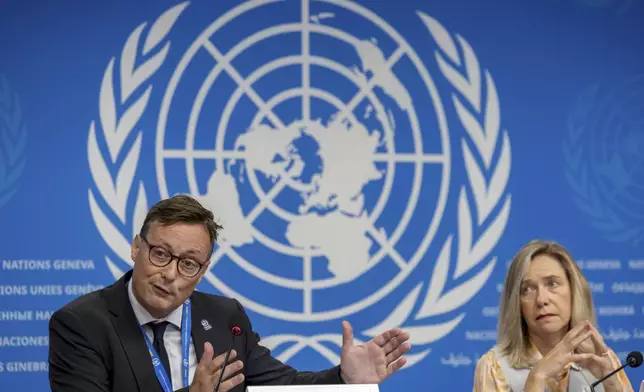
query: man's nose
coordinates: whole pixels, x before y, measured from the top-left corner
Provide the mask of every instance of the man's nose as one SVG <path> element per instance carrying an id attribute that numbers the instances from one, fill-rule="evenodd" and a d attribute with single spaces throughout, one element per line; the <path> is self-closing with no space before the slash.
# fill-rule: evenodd
<path id="1" fill-rule="evenodd" d="M 177 267 L 178 269 L 178 260 L 174 259 L 170 261 L 170 263 L 163 268 L 161 272 L 162 277 L 166 280 L 173 281 L 176 279 L 178 272 Z"/>

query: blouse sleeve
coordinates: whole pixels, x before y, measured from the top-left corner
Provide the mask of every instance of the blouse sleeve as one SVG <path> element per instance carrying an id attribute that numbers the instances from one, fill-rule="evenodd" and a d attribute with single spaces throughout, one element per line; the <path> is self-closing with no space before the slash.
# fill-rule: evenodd
<path id="1" fill-rule="evenodd" d="M 623 369 L 618 372 L 615 375 L 618 379 L 621 386 L 622 387 L 621 392 L 634 392 L 631 384 L 624 370 Z M 612 349 L 608 349 L 608 355 L 610 359 L 614 369 L 618 368 L 622 365 L 619 359 L 616 354 Z"/>
<path id="2" fill-rule="evenodd" d="M 473 392 L 510 392 L 510 388 L 504 376 L 499 362 L 494 351 L 490 350 L 480 358 L 476 366 L 474 378 Z"/>

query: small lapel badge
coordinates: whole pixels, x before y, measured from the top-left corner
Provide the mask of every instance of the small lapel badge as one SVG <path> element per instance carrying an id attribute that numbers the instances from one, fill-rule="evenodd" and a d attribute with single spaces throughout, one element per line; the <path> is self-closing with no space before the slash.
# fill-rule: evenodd
<path id="1" fill-rule="evenodd" d="M 203 319 L 201 320 L 201 324 L 206 331 L 210 330 L 212 327 L 207 320 Z"/>

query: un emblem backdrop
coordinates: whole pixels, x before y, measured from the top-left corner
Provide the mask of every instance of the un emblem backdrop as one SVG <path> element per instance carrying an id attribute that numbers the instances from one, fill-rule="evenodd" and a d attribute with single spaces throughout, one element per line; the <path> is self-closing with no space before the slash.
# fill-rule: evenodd
<path id="1" fill-rule="evenodd" d="M 0 258 L 0 384 L 9 389 L 47 390 L 48 319 L 53 311 L 79 295 L 107 286 L 132 267 L 128 248 L 149 207 L 161 198 L 190 193 L 212 208 L 224 231 L 199 290 L 234 297 L 244 305 L 263 341 L 278 358 L 304 371 L 325 368 L 339 363 L 342 319 L 351 321 L 358 341 L 368 340 L 386 328 L 402 326 L 412 335 L 408 366 L 382 386 L 382 390 L 471 390 L 475 361 L 495 344 L 500 289 L 510 260 L 520 247 L 534 238 L 557 240 L 570 250 L 590 281 L 603 337 L 623 359 L 629 351 L 644 348 L 644 160 L 644 7 L 636 1 L 395 1 L 303 0 L 201 1 L 43 2 L 37 5 L 16 1 L 0 2 L 0 219 L 3 225 Z M 628 371 L 637 386 L 643 373 Z"/>

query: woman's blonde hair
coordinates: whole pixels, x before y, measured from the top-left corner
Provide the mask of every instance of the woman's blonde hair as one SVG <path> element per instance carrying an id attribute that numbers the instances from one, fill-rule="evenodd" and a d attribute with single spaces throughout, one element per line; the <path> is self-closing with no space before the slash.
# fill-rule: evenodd
<path id="1" fill-rule="evenodd" d="M 540 240 L 533 240 L 522 248 L 513 259 L 505 279 L 500 305 L 497 344 L 499 349 L 513 367 L 527 367 L 532 365 L 531 344 L 529 340 L 527 325 L 522 315 L 520 299 L 520 292 L 522 280 L 528 269 L 530 263 L 537 255 L 548 255 L 559 261 L 565 271 L 571 290 L 571 317 L 569 325 L 569 329 L 587 320 L 596 325 L 595 314 L 590 287 L 575 261 L 565 248 L 555 242 Z M 592 345 L 578 346 L 577 352 L 590 352 Z"/>

